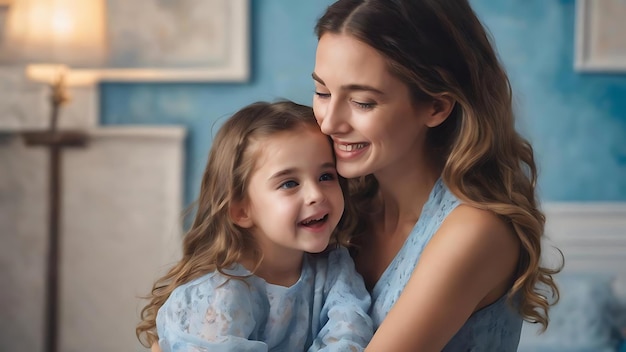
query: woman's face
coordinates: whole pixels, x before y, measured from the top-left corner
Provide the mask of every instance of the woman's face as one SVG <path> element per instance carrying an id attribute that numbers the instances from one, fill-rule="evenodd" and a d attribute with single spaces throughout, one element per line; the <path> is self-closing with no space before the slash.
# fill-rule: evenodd
<path id="1" fill-rule="evenodd" d="M 422 152 L 427 128 L 425 117 L 428 112 L 428 104 L 420 104 L 412 102 L 408 87 L 401 81 L 389 73 L 385 59 L 375 49 L 347 34 L 333 34 L 327 33 L 320 38 L 317 49 L 314 73 L 315 91 L 313 106 L 316 118 L 323 132 L 332 137 L 337 160 L 337 170 L 344 177 L 351 178 L 372 174 L 401 172 L 405 167 L 414 167 L 419 159 L 415 154 Z"/>

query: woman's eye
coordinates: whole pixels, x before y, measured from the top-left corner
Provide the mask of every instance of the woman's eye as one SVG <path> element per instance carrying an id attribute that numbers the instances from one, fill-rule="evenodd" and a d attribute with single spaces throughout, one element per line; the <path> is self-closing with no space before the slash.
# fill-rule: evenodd
<path id="1" fill-rule="evenodd" d="M 336 180 L 336 178 L 335 174 L 331 173 L 325 173 L 320 176 L 320 181 L 332 181 Z"/>
<path id="2" fill-rule="evenodd" d="M 316 91 L 315 90 L 315 95 L 320 98 L 326 98 L 330 97 L 330 94 L 328 93 L 324 93 Z"/>
<path id="3" fill-rule="evenodd" d="M 287 181 L 283 183 L 279 186 L 279 188 L 284 189 L 289 189 L 298 186 L 298 183 L 294 181 Z"/>
<path id="4" fill-rule="evenodd" d="M 367 110 L 371 109 L 377 104 L 375 103 L 366 103 L 355 101 L 352 102 L 358 107 L 362 109 Z"/>

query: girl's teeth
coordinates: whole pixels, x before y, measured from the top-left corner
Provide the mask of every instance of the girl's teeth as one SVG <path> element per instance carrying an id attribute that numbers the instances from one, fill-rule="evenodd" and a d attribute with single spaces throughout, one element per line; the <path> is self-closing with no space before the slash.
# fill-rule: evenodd
<path id="1" fill-rule="evenodd" d="M 324 218 L 327 216 L 323 216 L 325 217 L 322 217 L 318 219 L 312 219 L 301 222 L 304 224 L 302 225 L 308 225 L 312 223 L 317 222 L 324 220 Z"/>

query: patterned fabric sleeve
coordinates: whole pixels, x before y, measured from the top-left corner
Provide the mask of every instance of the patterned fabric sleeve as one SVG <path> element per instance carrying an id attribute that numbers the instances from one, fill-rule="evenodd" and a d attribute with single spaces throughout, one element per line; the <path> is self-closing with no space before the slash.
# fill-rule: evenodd
<path id="1" fill-rule="evenodd" d="M 366 289 L 362 278 L 355 270 L 353 261 L 346 248 L 340 248 L 330 253 L 327 261 L 319 261 L 326 264 L 325 270 L 318 270 L 316 280 L 324 280 L 323 301 L 319 321 L 320 330 L 308 352 L 325 351 L 331 352 L 348 351 L 352 352 L 363 351 L 373 335 L 373 324 L 367 312 L 370 306 L 370 296 Z"/>
<path id="2" fill-rule="evenodd" d="M 256 340 L 259 336 L 257 322 L 260 318 L 262 302 L 251 293 L 250 288 L 246 283 L 235 279 L 229 280 L 225 283 L 219 283 L 214 280 L 207 278 L 182 286 L 175 290 L 159 311 L 157 317 L 157 328 L 160 339 L 159 344 L 163 352 L 193 351 L 191 352 L 221 351 L 268 352 L 267 344 Z"/>

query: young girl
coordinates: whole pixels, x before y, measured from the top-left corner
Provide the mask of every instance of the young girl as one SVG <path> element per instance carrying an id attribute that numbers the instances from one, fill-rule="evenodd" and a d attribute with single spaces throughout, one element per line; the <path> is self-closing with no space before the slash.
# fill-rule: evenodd
<path id="1" fill-rule="evenodd" d="M 365 347 L 372 335 L 372 325 L 367 313 L 371 299 L 343 244 L 354 224 L 349 222 L 353 217 L 344 217 L 344 199 L 329 138 L 320 132 L 311 108 L 290 102 L 258 103 L 246 106 L 225 122 L 214 139 L 202 182 L 196 218 L 184 241 L 183 259 L 153 286 L 150 303 L 142 310 L 142 321 L 137 328 L 138 336 L 147 347 L 157 342 L 163 351 L 319 351 L 358 351 Z"/>

